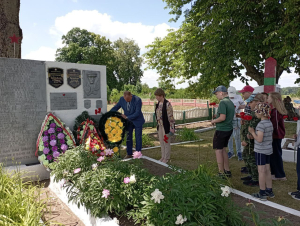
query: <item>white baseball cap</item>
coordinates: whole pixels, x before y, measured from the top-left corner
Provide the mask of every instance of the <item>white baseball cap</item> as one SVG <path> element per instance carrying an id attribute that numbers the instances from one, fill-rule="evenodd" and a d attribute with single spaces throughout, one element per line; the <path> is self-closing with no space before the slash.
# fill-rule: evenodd
<path id="1" fill-rule="evenodd" d="M 228 89 L 228 93 L 229 97 L 235 97 L 236 95 L 236 91 L 235 87 L 229 87 Z"/>

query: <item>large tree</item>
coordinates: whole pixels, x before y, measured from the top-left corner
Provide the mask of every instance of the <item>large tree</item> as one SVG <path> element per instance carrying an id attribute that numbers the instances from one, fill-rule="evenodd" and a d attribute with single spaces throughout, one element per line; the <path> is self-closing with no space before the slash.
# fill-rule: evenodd
<path id="1" fill-rule="evenodd" d="M 20 4 L 20 0 L 10 0 L 5 1 L 1 0 L 0 3 L 0 57 L 21 58 L 21 51 L 22 33 L 22 29 L 20 28 L 19 21 Z M 13 37 L 13 35 L 20 38 L 15 46 L 11 42 L 12 40 L 8 37 Z"/>
<path id="2" fill-rule="evenodd" d="M 122 40 L 123 39 L 119 39 L 113 43 L 113 45 L 115 52 L 116 66 L 115 68 L 116 74 L 120 82 L 124 84 L 137 85 L 143 75 L 143 71 L 141 69 L 142 64 L 143 60 L 141 56 L 140 55 L 140 49 L 138 45 L 132 40 L 128 39 Z"/>
<path id="3" fill-rule="evenodd" d="M 111 90 L 115 88 L 122 91 L 124 85 L 129 84 L 135 85 L 140 79 L 143 74 L 141 67 L 142 60 L 139 55 L 140 51 L 139 46 L 135 44 L 133 40 L 125 40 L 119 39 L 113 43 L 107 38 L 80 28 L 74 28 L 67 33 L 68 34 L 62 36 L 64 47 L 57 49 L 56 56 L 57 61 L 88 64 L 105 65 L 107 69 L 106 71 L 107 75 L 107 84 Z"/>
<path id="4" fill-rule="evenodd" d="M 163 39 L 157 38 L 152 44 L 148 46 L 149 50 L 145 55 L 149 68 L 157 70 L 163 79 L 178 77 L 184 81 L 188 79 L 195 78 L 190 84 L 191 90 L 201 96 L 206 96 L 211 89 L 221 84 L 226 85 L 236 77 L 245 83 L 249 80 L 241 73 L 241 69 L 246 69 L 246 75 L 256 81 L 259 85 L 263 85 L 264 79 L 264 60 L 271 56 L 277 60 L 276 77 L 277 83 L 283 71 L 290 72 L 290 67 L 295 67 L 299 74 L 300 32 L 300 11 L 299 0 L 207 0 L 164 0 L 170 10 L 170 14 L 176 16 L 170 20 L 177 21 L 183 14 L 184 19 L 179 29 L 171 32 Z"/>

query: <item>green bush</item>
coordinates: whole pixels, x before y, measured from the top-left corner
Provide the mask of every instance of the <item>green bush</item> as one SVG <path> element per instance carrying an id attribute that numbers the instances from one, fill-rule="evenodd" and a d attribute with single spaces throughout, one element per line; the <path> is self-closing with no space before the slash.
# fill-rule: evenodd
<path id="1" fill-rule="evenodd" d="M 192 129 L 184 127 L 184 128 L 177 131 L 177 133 L 179 136 L 181 141 L 190 141 L 199 140 L 199 138 L 194 131 L 194 129 Z"/>
<path id="2" fill-rule="evenodd" d="M 31 182 L 23 183 L 21 178 L 22 174 L 18 171 L 12 173 L 8 173 L 3 169 L 3 165 L 1 163 L 0 166 L 0 225 L 17 226 L 40 225 L 44 225 L 40 221 L 43 213 L 43 209 L 46 207 L 44 200 L 40 200 L 40 189 L 30 184 Z"/>
<path id="3" fill-rule="evenodd" d="M 67 182 L 63 185 L 67 188 L 69 201 L 74 201 L 79 206 L 84 204 L 91 212 L 92 216 L 100 217 L 105 213 L 111 212 L 122 213 L 127 209 L 133 208 L 133 206 L 139 206 L 143 198 L 143 194 L 146 193 L 153 189 L 152 185 L 157 179 L 144 169 L 139 168 L 138 159 L 130 162 L 124 162 L 116 157 L 108 158 L 100 163 L 98 162 L 96 157 L 84 150 L 83 145 L 67 152 L 63 155 L 59 157 L 59 161 L 53 164 L 52 168 L 53 168 L 52 174 L 55 175 L 55 182 L 63 179 Z M 124 184 L 124 178 L 131 176 L 135 174 L 136 182 L 131 184 Z M 103 198 L 102 195 L 103 189 L 109 190 L 110 194 L 108 198 Z M 94 170 L 92 170 L 92 165 L 97 163 L 98 167 Z M 74 170 L 79 168 L 82 170 L 78 173 L 74 173 Z"/>
<path id="4" fill-rule="evenodd" d="M 235 226 L 233 225 L 243 226 L 242 217 L 240 213 L 233 203 L 230 198 L 221 196 L 222 190 L 221 192 L 220 182 L 224 183 L 205 167 L 201 166 L 195 171 L 182 171 L 175 175 L 171 174 L 161 178 L 153 185 L 154 188 L 151 192 L 144 194 L 144 199 L 142 208 L 134 209 L 129 212 L 129 216 L 133 218 L 137 222 L 141 219 L 146 219 L 147 225 L 158 225 L 171 226 L 175 225 L 176 219 L 180 214 L 188 219 L 183 225 L 191 226 L 206 225 L 204 226 L 228 225 Z M 164 198 L 158 203 L 153 201 L 151 193 L 156 189 L 160 190 Z"/>

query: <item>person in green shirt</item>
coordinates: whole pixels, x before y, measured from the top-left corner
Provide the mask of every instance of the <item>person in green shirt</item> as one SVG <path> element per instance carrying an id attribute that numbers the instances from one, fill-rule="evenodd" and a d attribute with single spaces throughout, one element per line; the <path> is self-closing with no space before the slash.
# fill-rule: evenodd
<path id="1" fill-rule="evenodd" d="M 213 92 L 220 101 L 217 112 L 216 118 L 211 123 L 216 125 L 216 129 L 213 140 L 213 149 L 215 149 L 216 157 L 218 165 L 219 171 L 219 175 L 223 177 L 224 175 L 227 177 L 231 177 L 231 173 L 229 167 L 229 162 L 228 155 L 226 149 L 229 140 L 232 134 L 233 130 L 232 122 L 235 114 L 235 108 L 233 102 L 229 99 L 227 89 L 225 86 L 218 86 L 214 92 Z"/>

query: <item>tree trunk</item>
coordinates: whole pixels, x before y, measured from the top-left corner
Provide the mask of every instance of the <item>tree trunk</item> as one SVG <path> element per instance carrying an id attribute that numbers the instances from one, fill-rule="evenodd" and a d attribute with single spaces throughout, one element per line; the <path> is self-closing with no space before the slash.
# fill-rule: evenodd
<path id="1" fill-rule="evenodd" d="M 21 45 L 23 36 L 22 34 L 22 30 L 20 27 L 19 22 L 20 0 L 1 0 L 0 3 L 0 57 L 19 58 L 21 58 Z M 11 43 L 11 39 L 8 37 L 12 37 L 15 33 L 15 36 L 20 37 L 18 43 Z M 15 51 L 14 48 L 14 44 L 15 46 Z"/>
<path id="2" fill-rule="evenodd" d="M 242 60 L 241 59 L 241 63 L 245 66 L 246 70 L 246 75 L 248 76 L 257 82 L 259 86 L 264 85 L 264 73 L 261 72 L 254 67 L 255 66 L 250 65 L 246 62 Z"/>

